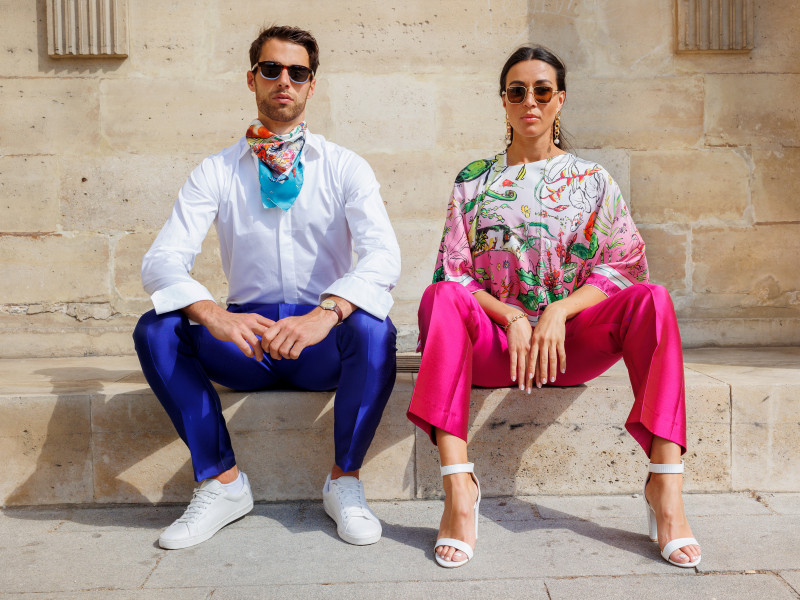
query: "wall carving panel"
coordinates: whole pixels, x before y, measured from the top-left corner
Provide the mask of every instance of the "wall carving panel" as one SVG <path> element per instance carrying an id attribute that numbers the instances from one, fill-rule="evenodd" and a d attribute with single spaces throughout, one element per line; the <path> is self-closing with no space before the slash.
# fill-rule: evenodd
<path id="1" fill-rule="evenodd" d="M 52 57 L 126 57 L 128 51 L 127 18 L 127 0 L 47 0 L 48 53 Z"/>
<path id="2" fill-rule="evenodd" d="M 676 30 L 677 52 L 745 53 L 750 51 L 753 47 L 754 0 L 676 0 Z"/>

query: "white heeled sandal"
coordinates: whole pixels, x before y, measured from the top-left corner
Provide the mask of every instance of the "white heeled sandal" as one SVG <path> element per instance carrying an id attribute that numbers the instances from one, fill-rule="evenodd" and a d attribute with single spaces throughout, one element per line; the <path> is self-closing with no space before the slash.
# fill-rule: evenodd
<path id="1" fill-rule="evenodd" d="M 438 538 L 434 547 L 435 558 L 438 564 L 443 567 L 450 568 L 460 567 L 468 562 L 474 556 L 474 550 L 464 541 L 452 538 Z M 480 484 L 477 478 L 474 474 L 474 463 L 450 465 L 441 467 L 441 475 L 444 476 L 459 473 L 470 473 L 473 480 L 476 484 L 478 488 L 478 496 L 474 506 L 474 517 L 475 537 L 477 541 L 478 528 L 479 506 L 481 498 Z M 439 556 L 435 551 L 439 546 L 451 546 L 464 553 L 468 557 L 464 560 L 460 561 L 448 561 Z"/>
<path id="2" fill-rule="evenodd" d="M 645 502 L 648 521 L 649 535 L 651 541 L 658 542 L 658 537 L 657 524 L 655 512 L 646 497 L 645 493 L 647 484 L 650 478 L 650 473 L 663 474 L 682 474 L 684 470 L 684 465 L 682 460 L 680 464 L 658 464 L 650 463 L 648 469 L 648 474 L 645 480 L 643 492 L 643 497 Z M 678 538 L 667 542 L 661 552 L 661 556 L 668 562 L 673 565 L 685 568 L 694 567 L 700 563 L 702 557 L 698 557 L 695 561 L 683 563 L 676 562 L 670 559 L 671 554 L 676 550 L 685 546 L 692 545 L 700 545 L 695 538 Z"/>

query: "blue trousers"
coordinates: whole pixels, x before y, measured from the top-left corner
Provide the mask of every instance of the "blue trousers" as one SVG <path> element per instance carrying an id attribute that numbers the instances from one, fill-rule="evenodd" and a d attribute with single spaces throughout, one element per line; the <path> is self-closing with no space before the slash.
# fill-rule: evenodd
<path id="1" fill-rule="evenodd" d="M 232 468 L 236 463 L 219 398 L 212 381 L 238 391 L 296 388 L 317 391 L 337 389 L 334 404 L 335 463 L 345 472 L 360 469 L 395 382 L 396 330 L 389 318 L 382 321 L 358 308 L 319 344 L 305 348 L 297 359 L 274 360 L 267 354 L 262 361 L 246 357 L 233 343 L 216 340 L 203 325 L 191 324 L 181 310 L 157 315 L 153 309 L 141 317 L 133 334 L 136 350 L 146 379 L 168 414 L 178 433 L 190 450 L 196 480 L 201 481 Z M 309 313 L 315 306 L 286 304 L 246 304 L 228 307 L 231 312 L 257 313 L 273 320 Z"/>

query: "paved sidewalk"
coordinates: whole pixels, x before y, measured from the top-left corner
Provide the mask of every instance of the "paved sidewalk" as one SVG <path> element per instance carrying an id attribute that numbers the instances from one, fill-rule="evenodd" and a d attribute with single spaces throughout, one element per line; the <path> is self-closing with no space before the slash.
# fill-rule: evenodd
<path id="1" fill-rule="evenodd" d="M 319 502 L 261 503 L 250 515 L 222 530 L 213 539 L 193 548 L 167 552 L 156 545 L 158 533 L 183 511 L 181 506 L 138 506 L 41 508 L 7 508 L 0 513 L 0 600 L 11 598 L 72 600 L 231 599 L 367 599 L 380 598 L 529 599 L 622 598 L 673 599 L 800 599 L 800 494 L 742 494 L 691 494 L 684 496 L 694 531 L 703 546 L 703 561 L 697 569 L 679 569 L 664 562 L 647 538 L 642 498 L 634 496 L 528 497 L 487 498 L 482 502 L 480 535 L 474 560 L 463 568 L 448 570 L 436 566 L 431 553 L 442 505 L 439 501 L 372 502 L 373 508 L 384 524 L 384 538 L 374 546 L 356 547 L 341 542 Z"/>

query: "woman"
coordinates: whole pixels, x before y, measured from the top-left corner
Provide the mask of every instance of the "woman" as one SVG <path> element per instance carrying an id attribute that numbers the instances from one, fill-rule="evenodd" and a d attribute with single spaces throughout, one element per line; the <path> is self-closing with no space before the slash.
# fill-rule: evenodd
<path id="1" fill-rule="evenodd" d="M 683 468 L 681 458 L 686 446 L 682 350 L 674 309 L 665 288 L 649 284 L 644 246 L 614 179 L 601 167 L 560 149 L 560 112 L 566 97 L 565 66 L 550 50 L 538 47 L 521 47 L 510 56 L 500 74 L 500 94 L 507 121 L 507 149 L 491 159 L 474 161 L 456 178 L 432 285 L 425 290 L 419 310 L 420 347 L 424 354 L 407 416 L 438 444 L 446 499 L 435 551 L 437 563 L 446 567 L 462 566 L 472 557 L 477 535 L 480 486 L 466 455 L 470 386 L 493 387 L 517 386 L 530 394 L 534 385 L 573 386 L 594 378 L 624 357 L 636 398 L 625 426 L 651 459 L 644 491 L 651 539 L 658 542 L 664 558 L 676 566 L 689 567 L 700 563 L 700 549 L 685 518 L 681 493 Z"/>

